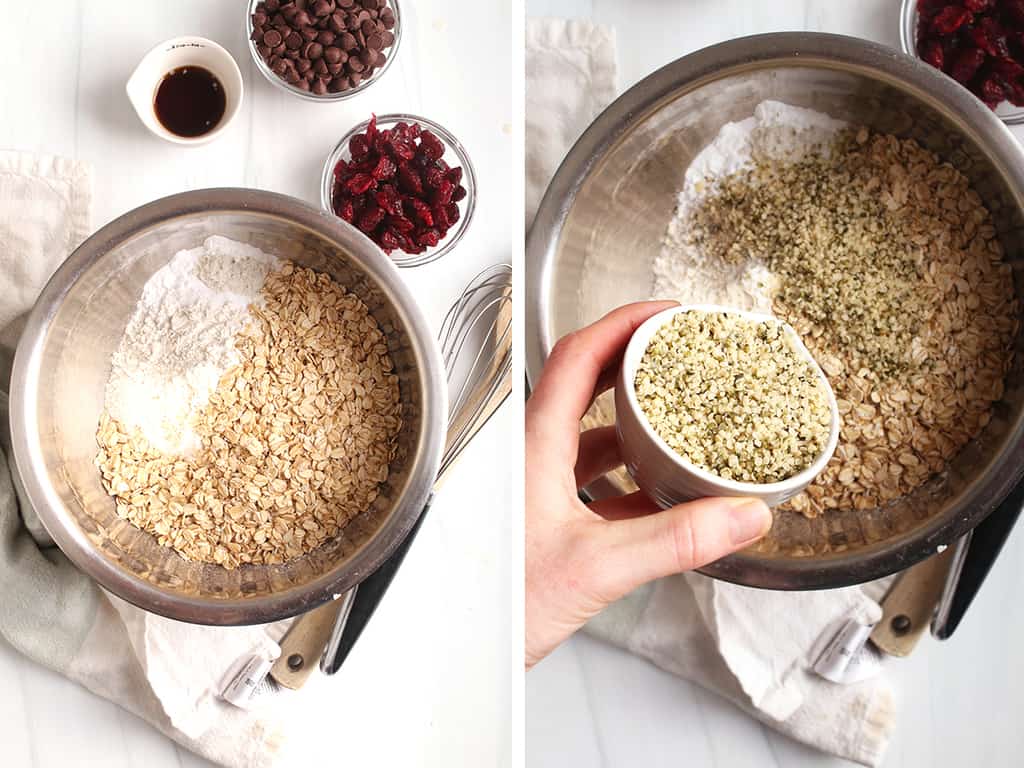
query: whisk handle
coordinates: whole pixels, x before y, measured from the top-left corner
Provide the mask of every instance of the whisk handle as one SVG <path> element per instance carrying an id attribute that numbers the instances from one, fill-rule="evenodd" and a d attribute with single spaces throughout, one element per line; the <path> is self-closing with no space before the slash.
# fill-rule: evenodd
<path id="1" fill-rule="evenodd" d="M 345 621 L 335 648 L 328 648 L 321 662 L 321 669 L 324 674 L 333 675 L 342 665 L 360 637 L 363 630 L 370 620 L 400 567 L 418 532 L 433 500 L 432 495 L 428 500 L 412 529 L 390 556 L 369 576 L 359 584 L 346 618 L 344 614 L 339 617 L 339 621 Z"/>

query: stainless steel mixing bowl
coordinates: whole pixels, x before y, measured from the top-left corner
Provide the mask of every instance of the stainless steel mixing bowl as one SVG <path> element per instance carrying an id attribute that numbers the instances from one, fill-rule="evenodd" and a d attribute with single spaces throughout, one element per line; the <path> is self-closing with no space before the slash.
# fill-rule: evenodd
<path id="1" fill-rule="evenodd" d="M 432 333 L 391 261 L 360 232 L 334 217 L 292 198 L 268 192 L 238 189 L 209 189 L 167 197 L 130 212 L 98 231 L 71 255 L 45 287 L 32 312 L 15 356 L 10 401 L 12 439 L 18 472 L 28 498 L 55 542 L 77 566 L 113 593 L 149 611 L 189 622 L 226 625 L 268 622 L 307 611 L 356 585 L 379 566 L 409 532 L 431 492 L 442 452 L 447 406 L 443 368 Z M 400 384 L 403 424 L 389 477 L 374 505 L 347 525 L 337 539 L 295 562 L 277 566 L 247 566 L 229 571 L 217 565 L 188 562 L 115 514 L 114 501 L 104 492 L 94 460 L 97 449 L 95 436 L 112 356 L 147 279 L 181 249 L 194 247 L 213 234 L 224 235 L 329 274 L 364 301 L 384 331 Z"/>
<path id="2" fill-rule="evenodd" d="M 1024 153 L 1008 129 L 973 95 L 928 65 L 886 47 L 863 40 L 815 33 L 781 33 L 738 39 L 702 50 L 668 65 L 631 88 L 598 117 L 569 153 L 546 192 L 527 242 L 527 362 L 530 381 L 536 381 L 555 340 L 616 306 L 652 296 L 652 264 L 672 213 L 686 167 L 727 122 L 751 117 L 758 102 L 771 98 L 915 140 L 940 154 L 967 175 L 989 208 L 1014 273 L 1019 297 L 1024 194 Z M 944 475 L 888 507 L 862 512 L 833 512 L 812 520 L 795 513 L 778 512 L 772 532 L 760 546 L 719 561 L 704 569 L 710 575 L 747 585 L 785 589 L 833 587 L 861 582 L 901 570 L 956 539 L 984 519 L 1022 476 L 1024 405 L 1021 344 L 1018 339 L 1017 362 L 1006 383 L 1006 392 L 985 432 L 963 450 Z M 620 474 L 608 477 L 586 489 L 594 498 L 622 492 L 629 486 Z"/>

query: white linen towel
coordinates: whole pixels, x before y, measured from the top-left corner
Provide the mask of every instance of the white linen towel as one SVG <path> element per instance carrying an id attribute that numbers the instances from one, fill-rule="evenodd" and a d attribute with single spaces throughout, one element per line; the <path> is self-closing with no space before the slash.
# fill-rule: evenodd
<path id="1" fill-rule="evenodd" d="M 252 653 L 274 658 L 288 622 L 253 627 L 213 628 L 181 623 L 150 614 L 106 593 L 61 555 L 26 502 L 16 496 L 10 447 L 7 393 L 15 343 L 34 299 L 54 270 L 89 233 L 91 190 L 89 170 L 84 164 L 62 158 L 0 150 L 0 636 L 28 657 L 57 671 L 144 719 L 180 744 L 217 763 L 238 768 L 264 768 L 278 763 L 285 744 L 286 725 L 302 718 L 299 709 L 328 711 L 330 689 L 314 676 L 299 695 L 284 689 L 260 700 L 258 709 L 249 712 L 226 704 L 217 697 L 227 670 L 235 661 Z"/>
<path id="2" fill-rule="evenodd" d="M 807 593 L 772 592 L 738 586 L 687 573 L 647 585 L 605 611 L 585 628 L 589 633 L 646 658 L 667 671 L 715 691 L 779 731 L 824 751 L 871 766 L 879 765 L 895 722 L 892 691 L 884 675 L 851 685 L 838 685 L 817 676 L 810 670 L 825 641 L 850 618 L 868 624 L 878 620 L 881 585 Z M 587 126 L 616 96 L 615 40 L 611 29 L 581 21 L 530 19 L 527 28 L 527 199 L 527 222 L 531 222 L 549 180 L 568 150 Z"/>

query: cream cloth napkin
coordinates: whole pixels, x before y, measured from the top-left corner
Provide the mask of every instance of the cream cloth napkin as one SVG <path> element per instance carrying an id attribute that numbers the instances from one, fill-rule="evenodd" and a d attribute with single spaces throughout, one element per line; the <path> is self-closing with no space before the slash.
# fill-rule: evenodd
<path id="1" fill-rule="evenodd" d="M 8 388 L 14 345 L 33 301 L 54 270 L 89 233 L 91 186 L 87 166 L 67 159 L 0 150 L 0 636 L 26 656 L 57 671 L 146 720 L 180 744 L 215 762 L 240 768 L 261 768 L 278 763 L 288 723 L 295 720 L 296 704 L 327 707 L 329 690 L 315 674 L 300 696 L 287 690 L 259 699 L 259 708 L 250 712 L 226 704 L 216 696 L 232 663 L 253 653 L 276 658 L 286 623 L 243 628 L 210 628 L 181 623 L 144 612 L 103 591 L 76 568 L 54 546 L 31 509 L 17 494 L 8 423 Z"/>
<path id="2" fill-rule="evenodd" d="M 716 692 L 775 729 L 818 749 L 871 766 L 880 764 L 894 724 L 894 707 L 891 689 L 884 675 L 848 686 L 829 682 L 809 670 L 824 645 L 848 619 L 869 625 L 879 619 L 881 585 L 807 593 L 772 592 L 741 587 L 687 573 L 647 585 L 605 611 L 586 627 L 588 632 L 646 658 L 662 668 Z M 531 222 L 547 184 L 564 155 L 587 126 L 616 95 L 615 41 L 612 30 L 585 22 L 554 19 L 530 19 L 527 26 L 527 221 Z"/>

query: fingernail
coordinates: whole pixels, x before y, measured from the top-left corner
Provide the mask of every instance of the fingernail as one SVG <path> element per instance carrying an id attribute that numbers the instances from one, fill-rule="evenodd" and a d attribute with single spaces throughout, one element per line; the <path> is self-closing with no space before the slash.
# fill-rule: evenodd
<path id="1" fill-rule="evenodd" d="M 736 545 L 745 544 L 760 538 L 770 529 L 772 522 L 772 515 L 766 504 L 759 499 L 747 498 L 738 498 L 729 500 L 730 510 L 730 539 Z"/>

